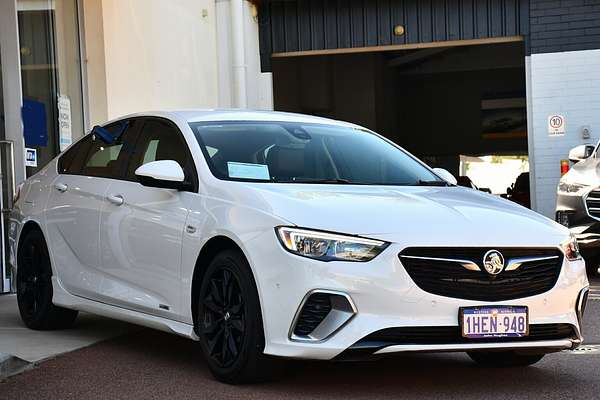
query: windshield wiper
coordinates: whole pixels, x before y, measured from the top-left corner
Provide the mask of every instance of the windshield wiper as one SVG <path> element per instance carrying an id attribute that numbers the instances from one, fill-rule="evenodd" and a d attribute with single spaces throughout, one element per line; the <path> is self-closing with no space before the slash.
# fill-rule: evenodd
<path id="1" fill-rule="evenodd" d="M 448 182 L 439 180 L 419 180 L 418 182 L 413 185 L 416 186 L 437 186 L 441 187 L 450 186 Z"/>
<path id="2" fill-rule="evenodd" d="M 325 179 L 313 178 L 301 178 L 281 179 L 273 178 L 273 182 L 280 183 L 303 183 L 326 184 L 352 184 L 352 182 L 348 180 L 339 178 L 329 178 Z"/>

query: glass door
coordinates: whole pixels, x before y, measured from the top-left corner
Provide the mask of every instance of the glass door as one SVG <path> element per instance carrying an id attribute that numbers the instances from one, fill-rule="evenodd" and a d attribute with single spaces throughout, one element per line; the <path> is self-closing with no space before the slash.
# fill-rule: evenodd
<path id="1" fill-rule="evenodd" d="M 83 134 L 82 89 L 81 66 L 77 0 L 17 0 L 23 103 L 23 119 L 26 154 L 32 157 L 25 163 L 27 176 L 31 176 L 72 143 L 73 133 L 77 138 Z"/>

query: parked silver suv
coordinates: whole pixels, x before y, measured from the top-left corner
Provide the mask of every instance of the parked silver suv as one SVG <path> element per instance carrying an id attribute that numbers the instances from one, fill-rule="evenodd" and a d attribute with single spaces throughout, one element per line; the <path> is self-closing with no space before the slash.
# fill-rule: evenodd
<path id="1" fill-rule="evenodd" d="M 600 263 L 600 156 L 598 152 L 598 145 L 584 144 L 571 149 L 569 153 L 569 159 L 574 165 L 560 180 L 557 192 L 556 221 L 568 227 L 576 236 L 588 270 L 588 274 L 597 276 Z"/>

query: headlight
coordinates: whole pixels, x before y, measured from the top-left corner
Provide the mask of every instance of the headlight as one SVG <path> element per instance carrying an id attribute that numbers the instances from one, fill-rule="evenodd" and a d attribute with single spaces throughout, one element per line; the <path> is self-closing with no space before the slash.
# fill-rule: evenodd
<path id="1" fill-rule="evenodd" d="M 573 261 L 581 259 L 581 255 L 579 251 L 579 247 L 576 239 L 572 234 L 571 238 L 562 244 L 561 246 L 566 257 L 568 261 Z"/>
<path id="2" fill-rule="evenodd" d="M 276 230 L 278 237 L 285 249 L 294 254 L 323 261 L 352 261 L 365 262 L 371 260 L 383 251 L 390 244 L 386 242 L 354 236 L 349 236 L 319 231 L 287 227 L 278 227 Z"/>
<path id="3" fill-rule="evenodd" d="M 587 187 L 588 189 L 588 185 L 587 185 L 572 183 L 561 182 L 558 186 L 558 191 L 563 194 L 574 195 L 580 195 Z"/>

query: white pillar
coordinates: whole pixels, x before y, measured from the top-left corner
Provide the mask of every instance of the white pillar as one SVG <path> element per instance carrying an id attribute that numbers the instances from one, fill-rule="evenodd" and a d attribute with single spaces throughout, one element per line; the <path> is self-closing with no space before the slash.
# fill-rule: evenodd
<path id="1" fill-rule="evenodd" d="M 237 108 L 247 108 L 246 77 L 246 66 L 244 42 L 244 21 L 243 17 L 244 13 L 244 0 L 230 0 L 231 20 L 231 33 L 232 55 L 233 83 L 233 106 Z"/>
<path id="2" fill-rule="evenodd" d="M 16 185 L 25 179 L 23 126 L 21 118 L 22 96 L 18 26 L 16 0 L 1 0 L 0 5 L 0 57 L 2 68 L 2 81 L 5 123 L 5 138 L 14 142 L 14 175 Z"/>
<path id="3" fill-rule="evenodd" d="M 12 182 L 8 190 L 13 192 L 15 184 L 22 182 L 25 178 L 23 127 L 21 117 L 22 95 L 18 25 L 16 0 L 2 0 L 0 4 L 0 54 L 2 94 L 4 109 L 4 117 L 5 139 L 12 142 L 14 154 L 13 158 L 5 151 L 2 156 L 7 158 L 5 165 L 13 171 L 1 171 L 3 180 Z M 14 192 L 2 194 L 0 189 L 0 235 L 0 293 L 9 291 L 11 287 L 11 279 L 14 283 L 14 277 L 8 278 L 9 257 L 5 252 L 5 231 L 8 226 L 4 209 L 11 206 L 3 201 L 8 200 L 12 201 Z"/>

